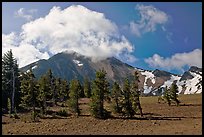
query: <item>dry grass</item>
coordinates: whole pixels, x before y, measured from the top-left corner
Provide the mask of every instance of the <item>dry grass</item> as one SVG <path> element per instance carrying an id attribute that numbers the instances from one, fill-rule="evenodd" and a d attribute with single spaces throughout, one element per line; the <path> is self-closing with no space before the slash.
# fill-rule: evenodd
<path id="1" fill-rule="evenodd" d="M 80 100 L 80 107 L 82 110 L 82 116 L 76 117 L 72 115 L 67 117 L 56 117 L 52 120 L 51 116 L 44 119 L 40 119 L 40 122 L 33 123 L 29 121 L 30 114 L 19 114 L 21 119 L 13 119 L 6 115 L 2 116 L 2 135 L 15 134 L 53 134 L 57 135 L 61 134 L 66 135 L 75 134 L 73 135 L 80 134 L 87 135 L 91 134 L 95 134 L 122 135 L 126 134 L 135 135 L 140 134 L 147 135 L 157 135 L 161 134 L 166 135 L 171 134 L 175 135 L 176 134 L 186 135 L 189 134 L 193 135 L 195 134 L 202 135 L 202 94 L 196 94 L 194 95 L 180 95 L 179 99 L 181 102 L 181 106 L 169 106 L 166 104 L 157 104 L 157 97 L 141 97 L 141 103 L 143 110 L 144 116 L 145 117 L 141 118 L 138 113 L 134 119 L 123 119 L 118 117 L 102 120 L 96 119 L 90 116 L 88 104 L 89 100 L 84 98 Z M 55 110 L 59 110 L 62 108 L 55 108 Z"/>

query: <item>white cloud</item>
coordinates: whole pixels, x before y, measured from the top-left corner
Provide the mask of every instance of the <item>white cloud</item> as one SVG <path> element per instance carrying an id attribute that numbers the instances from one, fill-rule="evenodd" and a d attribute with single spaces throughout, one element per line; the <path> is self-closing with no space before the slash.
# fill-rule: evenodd
<path id="1" fill-rule="evenodd" d="M 54 7 L 50 10 L 49 14 L 45 16 L 29 22 L 22 26 L 22 31 L 19 36 L 21 40 L 19 44 L 18 48 L 24 48 L 25 55 L 18 55 L 20 59 L 24 58 L 24 61 L 22 61 L 20 66 L 24 66 L 34 60 L 44 58 L 48 58 L 48 53 L 55 54 L 66 50 L 70 51 L 74 51 L 87 57 L 90 57 L 94 61 L 105 59 L 105 58 L 115 56 L 120 58 L 124 52 L 131 62 L 135 59 L 131 54 L 134 49 L 133 45 L 123 36 L 119 34 L 118 28 L 116 24 L 105 17 L 103 13 L 92 11 L 82 6 L 78 5 L 73 5 L 63 10 L 59 7 Z M 28 54 L 32 54 L 30 58 L 28 60 Z M 27 50 L 26 52 L 27 47 L 31 47 Z M 3 39 L 3 44 L 5 41 Z"/>
<path id="2" fill-rule="evenodd" d="M 192 51 L 187 53 L 186 52 L 182 53 L 177 53 L 173 55 L 169 58 L 165 58 L 160 56 L 161 55 L 155 54 L 152 57 L 145 59 L 145 62 L 149 64 L 152 67 L 156 67 L 163 68 L 169 70 L 175 69 L 182 70 L 183 67 L 187 65 L 188 66 L 195 66 L 203 68 L 202 67 L 202 50 L 200 49 L 196 49 Z"/>
<path id="3" fill-rule="evenodd" d="M 37 11 L 37 9 L 31 9 L 26 11 L 24 8 L 20 8 L 19 10 L 14 13 L 15 17 L 18 17 L 26 19 L 28 21 L 32 20 L 33 18 L 32 14 L 36 13 Z"/>
<path id="4" fill-rule="evenodd" d="M 140 35 L 148 32 L 152 32 L 156 31 L 158 25 L 163 25 L 167 23 L 168 19 L 168 15 L 164 12 L 158 9 L 153 6 L 145 6 L 141 4 L 137 4 L 135 9 L 139 12 L 140 18 L 140 20 L 136 22 L 132 21 L 131 23 L 130 21 L 130 26 L 131 32 L 137 36 L 138 37 L 142 36 Z M 163 31 L 166 31 L 166 29 L 162 26 Z"/>
<path id="5" fill-rule="evenodd" d="M 13 32 L 7 35 L 3 34 L 2 35 L 2 55 L 11 49 L 12 49 L 13 54 L 16 59 L 17 59 L 19 66 L 19 67 L 23 67 L 24 66 L 40 59 L 48 59 L 49 57 L 48 53 L 46 52 L 41 52 L 36 48 L 32 45 L 26 44 L 28 43 L 24 43 L 19 39 L 18 35 Z"/>

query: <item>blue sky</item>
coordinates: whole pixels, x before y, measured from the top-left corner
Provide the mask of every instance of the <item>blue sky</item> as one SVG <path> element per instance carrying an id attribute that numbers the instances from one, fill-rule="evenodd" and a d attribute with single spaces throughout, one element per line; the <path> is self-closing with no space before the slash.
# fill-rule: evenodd
<path id="1" fill-rule="evenodd" d="M 22 53 L 25 49 L 25 38 L 22 38 L 20 34 L 26 32 L 27 36 L 31 39 L 30 35 L 33 35 L 30 30 L 34 24 L 37 29 L 38 27 L 35 21 L 44 18 L 49 14 L 51 9 L 55 6 L 59 6 L 61 8 L 55 11 L 60 15 L 55 19 L 57 20 L 59 16 L 63 16 L 60 20 L 66 16 L 71 18 L 73 16 L 62 13 L 58 13 L 58 11 L 62 11 L 73 5 L 81 5 L 92 12 L 87 13 L 87 17 L 95 16 L 94 11 L 98 13 L 103 13 L 104 17 L 96 14 L 97 18 L 93 18 L 95 22 L 99 21 L 104 22 L 106 28 L 96 27 L 95 31 L 98 33 L 104 30 L 107 36 L 101 38 L 107 39 L 107 43 L 112 43 L 114 38 L 114 42 L 117 43 L 118 48 L 110 44 L 110 50 L 115 51 L 115 53 L 105 50 L 100 54 L 104 54 L 104 57 L 113 55 L 132 66 L 150 70 L 159 69 L 168 71 L 179 74 L 187 70 L 191 64 L 202 68 L 202 3 L 196 2 L 149 2 L 84 2 L 62 2 L 64 3 L 56 2 L 13 2 L 5 3 L 2 3 L 2 48 L 4 53 L 8 48 L 12 48 L 14 53 L 19 60 L 22 59 L 20 67 L 26 64 L 42 58 L 48 58 L 57 52 L 54 51 L 62 51 L 55 47 L 47 47 L 43 48 L 29 43 L 32 47 L 31 49 L 25 51 L 25 55 L 23 57 Z M 36 33 L 35 38 L 38 40 L 45 37 L 37 32 Z M 85 11 L 83 7 L 79 7 L 71 10 L 81 12 Z M 21 27 L 26 24 L 28 24 L 25 30 Z M 112 30 L 110 26 L 116 26 L 117 28 Z M 112 31 L 120 37 L 112 35 Z M 90 56 L 97 56 L 94 54 L 90 53 Z M 33 57 L 27 58 L 31 53 Z M 54 30 L 51 32 L 55 33 L 58 30 Z M 107 33 L 110 33 L 110 39 Z M 76 49 L 73 45 L 71 48 Z M 124 41 L 122 37 L 126 37 Z M 20 48 L 24 48 L 24 50 L 20 50 Z M 76 16 L 81 14 L 76 13 Z M 29 22 L 35 22 L 32 24 Z M 126 57 L 122 56 L 125 54 Z M 36 36 L 38 34 L 41 36 Z"/>

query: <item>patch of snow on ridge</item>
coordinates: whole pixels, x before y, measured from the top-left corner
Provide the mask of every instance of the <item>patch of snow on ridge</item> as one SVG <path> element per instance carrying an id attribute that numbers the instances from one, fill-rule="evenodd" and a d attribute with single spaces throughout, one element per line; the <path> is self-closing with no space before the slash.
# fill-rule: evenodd
<path id="1" fill-rule="evenodd" d="M 145 75 L 144 88 L 144 93 L 146 94 L 150 92 L 151 92 L 152 86 L 148 87 L 147 83 L 147 79 L 151 79 L 151 81 L 154 85 L 155 81 L 155 77 L 154 74 L 151 73 L 153 72 L 145 71 L 140 73 L 143 75 Z"/>
<path id="2" fill-rule="evenodd" d="M 73 62 L 79 66 L 83 66 L 83 64 L 79 62 L 81 61 L 77 60 L 73 60 Z"/>
<path id="3" fill-rule="evenodd" d="M 197 84 L 201 81 L 198 79 L 202 79 L 202 76 L 199 75 L 195 73 L 191 72 L 190 72 L 193 77 L 194 75 L 194 78 L 187 80 L 186 81 L 186 89 L 184 93 L 184 94 L 188 94 L 201 93 L 202 91 L 202 84 Z M 198 90 L 198 86 L 200 85 L 200 87 Z"/>
<path id="4" fill-rule="evenodd" d="M 155 81 L 155 77 L 153 73 L 148 71 L 141 72 L 142 75 L 145 75 L 145 80 L 144 84 L 146 84 L 147 79 L 151 79 L 151 80 L 154 85 Z"/>
<path id="5" fill-rule="evenodd" d="M 36 65 L 32 67 L 32 70 L 38 67 L 36 66 L 38 65 Z"/>
<path id="6" fill-rule="evenodd" d="M 166 87 L 166 85 L 168 89 L 169 88 L 173 82 L 173 81 L 177 80 L 175 81 L 180 81 L 178 80 L 182 77 L 178 76 L 171 75 L 171 78 L 169 80 L 165 81 L 163 85 L 160 87 Z"/>

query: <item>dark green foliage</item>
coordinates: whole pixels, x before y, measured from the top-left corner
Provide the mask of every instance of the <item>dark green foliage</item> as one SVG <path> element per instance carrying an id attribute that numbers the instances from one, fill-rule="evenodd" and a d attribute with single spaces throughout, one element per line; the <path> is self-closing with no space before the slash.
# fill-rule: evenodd
<path id="1" fill-rule="evenodd" d="M 180 102 L 178 99 L 178 95 L 177 95 L 179 91 L 178 92 L 178 87 L 174 81 L 171 86 L 169 91 L 170 93 L 169 92 L 171 100 L 176 102 L 177 107 L 178 106 Z"/>
<path id="2" fill-rule="evenodd" d="M 164 97 L 163 95 L 164 98 L 167 102 L 170 107 L 171 104 L 171 99 L 169 91 L 170 90 L 166 88 L 168 87 L 165 87 L 164 92 Z"/>
<path id="3" fill-rule="evenodd" d="M 139 98 L 140 94 L 140 92 L 138 86 L 139 81 L 140 83 L 139 78 L 137 70 L 134 75 L 134 80 L 132 84 L 131 85 L 131 100 L 134 111 L 137 112 L 139 110 L 140 111 L 140 115 L 143 116 L 142 110 Z"/>
<path id="4" fill-rule="evenodd" d="M 35 79 L 35 77 L 32 71 L 32 69 L 30 69 L 28 73 L 22 74 L 21 88 L 22 96 L 23 94 L 22 99 L 22 103 L 20 104 L 24 107 L 32 107 L 32 118 L 35 122 L 37 114 L 36 109 L 36 107 L 38 102 L 37 97 L 38 93 L 39 95 L 38 90 L 39 92 L 37 82 Z"/>
<path id="5" fill-rule="evenodd" d="M 7 110 L 10 109 L 10 113 L 14 113 L 15 108 L 18 107 L 18 106 L 20 102 L 19 97 L 20 99 L 19 91 L 20 89 L 19 84 L 20 86 L 19 76 L 19 72 L 18 67 L 17 60 L 13 57 L 12 50 L 10 50 L 3 55 L 2 60 L 2 107 L 5 111 L 9 111 Z M 10 107 L 9 109 L 7 105 L 8 101 L 8 97 L 10 100 Z"/>
<path id="6" fill-rule="evenodd" d="M 103 105 L 104 103 L 104 96 L 108 93 L 109 89 L 108 90 L 109 85 L 108 81 L 106 79 L 106 72 L 104 70 L 100 70 L 96 72 L 96 77 L 94 81 L 93 82 L 92 94 L 90 108 L 91 106 L 91 114 L 96 118 L 105 118 L 109 116 L 107 111 L 105 110 Z"/>
<path id="7" fill-rule="evenodd" d="M 124 95 L 122 103 L 123 107 L 122 112 L 123 110 L 123 114 L 124 114 L 128 117 L 133 117 L 135 113 L 134 108 L 133 110 L 131 99 L 130 84 L 128 78 L 126 78 L 124 82 L 124 84 L 122 93 L 123 97 Z"/>
<path id="8" fill-rule="evenodd" d="M 64 109 L 61 109 L 60 111 L 56 113 L 57 115 L 67 117 L 68 116 L 68 112 Z"/>
<path id="9" fill-rule="evenodd" d="M 78 115 L 80 115 L 79 102 L 78 104 L 79 94 L 80 89 L 79 82 L 78 80 L 71 80 L 70 85 L 70 89 L 69 98 L 70 96 L 69 102 L 69 106 L 72 112 L 73 112 Z"/>
<path id="10" fill-rule="evenodd" d="M 53 101 L 54 106 L 56 103 L 56 93 L 57 95 L 56 91 L 57 93 L 56 88 L 57 88 L 56 85 L 55 80 L 56 82 L 56 80 L 52 73 L 51 69 L 48 69 L 47 73 L 46 74 L 46 80 L 48 85 L 49 91 L 46 95 L 46 97 L 49 101 L 50 100 L 52 99 Z"/>
<path id="11" fill-rule="evenodd" d="M 39 80 L 38 82 L 39 88 L 39 92 L 37 96 L 39 103 L 40 109 L 41 107 L 41 112 L 42 114 L 46 114 L 46 110 L 47 106 L 46 102 L 48 94 L 49 94 L 49 88 L 48 81 L 46 76 L 42 76 Z"/>
<path id="12" fill-rule="evenodd" d="M 87 77 L 86 79 L 85 77 L 84 84 L 84 91 L 85 97 L 90 98 L 91 96 L 91 89 L 90 82 Z"/>
<path id="13" fill-rule="evenodd" d="M 78 79 L 79 87 L 79 98 L 84 98 L 85 97 L 84 88 L 81 84 L 79 80 Z"/>
<path id="14" fill-rule="evenodd" d="M 170 106 L 172 102 L 175 102 L 177 106 L 179 105 L 180 101 L 178 99 L 178 94 L 177 96 L 178 90 L 178 85 L 177 87 L 176 83 L 173 82 L 171 85 L 171 86 L 168 90 L 166 86 L 164 90 L 164 94 L 163 98 L 165 99 L 169 106 Z M 162 100 L 162 98 L 158 98 L 159 101 L 159 99 Z"/>
<path id="15" fill-rule="evenodd" d="M 121 99 L 122 96 L 121 93 L 122 92 L 118 83 L 116 82 L 114 82 L 112 89 L 111 95 L 112 99 L 112 103 L 113 111 L 116 113 L 121 113 L 122 109 L 121 102 L 120 103 Z"/>

